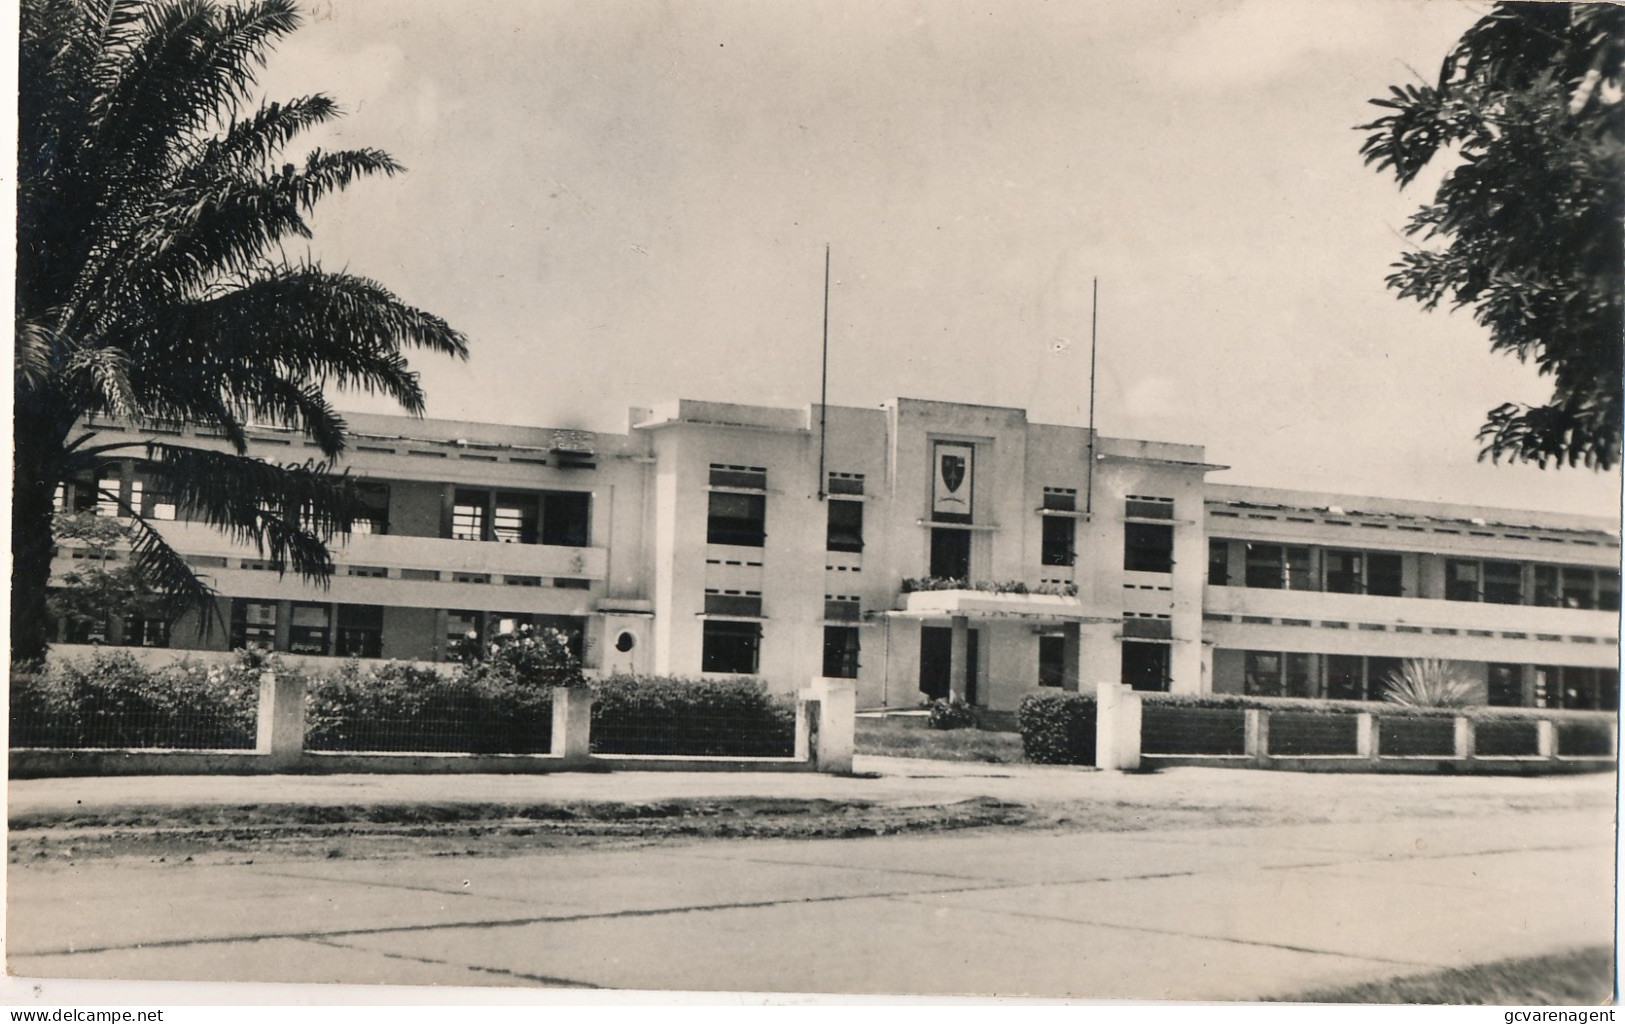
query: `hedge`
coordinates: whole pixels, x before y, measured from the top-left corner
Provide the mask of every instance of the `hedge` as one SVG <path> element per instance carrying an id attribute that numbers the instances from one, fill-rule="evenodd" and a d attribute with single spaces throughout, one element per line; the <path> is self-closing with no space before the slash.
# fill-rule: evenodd
<path id="1" fill-rule="evenodd" d="M 124 651 L 97 651 L 86 659 L 51 663 L 46 667 L 14 668 L 10 677 L 10 746 L 79 749 L 251 749 L 255 746 L 258 697 L 258 666 L 247 662 L 208 666 L 184 660 L 151 669 Z"/>
<path id="2" fill-rule="evenodd" d="M 1094 765 L 1096 753 L 1096 699 L 1091 695 L 1064 693 L 1027 695 L 1018 708 L 1018 720 L 1025 758 L 1030 762 L 1046 764 Z"/>
<path id="3" fill-rule="evenodd" d="M 757 757 L 789 757 L 795 754 L 795 708 L 791 699 L 771 695 L 762 681 L 752 678 L 709 680 L 616 674 L 592 682 L 594 697 L 591 727 L 591 752 L 615 754 Z"/>
<path id="4" fill-rule="evenodd" d="M 448 677 L 435 669 L 391 661 L 364 671 L 351 661 L 334 674 L 311 680 L 306 692 L 306 749 L 321 751 L 456 753 L 548 753 L 551 747 L 552 687 L 496 673 L 464 670 Z"/>

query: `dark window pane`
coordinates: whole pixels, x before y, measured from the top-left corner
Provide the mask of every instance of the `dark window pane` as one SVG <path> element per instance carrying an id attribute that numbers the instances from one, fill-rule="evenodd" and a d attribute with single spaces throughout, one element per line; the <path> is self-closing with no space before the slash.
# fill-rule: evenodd
<path id="1" fill-rule="evenodd" d="M 1399 597 L 1403 595 L 1403 557 L 1396 553 L 1385 553 L 1371 552 L 1366 554 L 1367 570 L 1366 592 L 1371 595 Z"/>
<path id="2" fill-rule="evenodd" d="M 934 577 L 968 581 L 970 573 L 971 533 L 966 530 L 936 528 L 932 530 L 930 575 Z"/>
<path id="3" fill-rule="evenodd" d="M 1065 676 L 1065 636 L 1041 635 L 1038 642 L 1039 656 L 1038 682 L 1040 686 L 1051 687 L 1063 687 Z"/>
<path id="4" fill-rule="evenodd" d="M 1076 507 L 1076 490 L 1056 489 L 1046 489 L 1043 493 L 1043 509 L 1070 511 L 1074 511 Z"/>
<path id="5" fill-rule="evenodd" d="M 1445 600 L 1470 602 L 1479 600 L 1479 574 L 1480 568 L 1478 562 L 1450 560 L 1446 564 Z"/>
<path id="6" fill-rule="evenodd" d="M 762 598 L 758 595 L 739 595 L 706 593 L 704 601 L 704 611 L 708 614 L 758 617 L 762 615 Z"/>
<path id="7" fill-rule="evenodd" d="M 495 498 L 491 519 L 491 536 L 493 540 L 504 543 L 534 544 L 537 540 L 538 508 L 537 496 L 530 494 L 498 493 Z"/>
<path id="8" fill-rule="evenodd" d="M 1281 589 L 1283 584 L 1283 549 L 1277 545 L 1258 544 L 1250 543 L 1246 545 L 1246 586 L 1250 588 Z"/>
<path id="9" fill-rule="evenodd" d="M 270 651 L 275 649 L 277 606 L 276 602 L 256 602 L 237 599 L 232 602 L 231 648 L 236 649 L 252 649 Z"/>
<path id="10" fill-rule="evenodd" d="M 1244 656 L 1244 692 L 1249 695 L 1274 696 L 1281 696 L 1283 692 L 1282 675 L 1282 654 L 1271 652 L 1245 651 Z"/>
<path id="11" fill-rule="evenodd" d="M 1041 561 L 1044 566 L 1072 566 L 1075 560 L 1074 546 L 1076 530 L 1075 521 L 1068 517 L 1049 516 L 1042 519 L 1042 540 Z"/>
<path id="12" fill-rule="evenodd" d="M 1306 547 L 1288 547 L 1284 549 L 1285 555 L 1285 583 L 1288 590 L 1311 590 L 1318 589 L 1312 570 L 1312 562 L 1310 549 Z"/>
<path id="13" fill-rule="evenodd" d="M 1145 518 L 1169 520 L 1173 518 L 1174 508 L 1172 502 L 1153 501 L 1142 499 L 1127 499 L 1125 507 L 1125 515 L 1132 518 Z"/>
<path id="14" fill-rule="evenodd" d="M 1382 700 L 1387 692 L 1389 675 L 1398 673 L 1402 667 L 1403 662 L 1402 658 L 1372 656 L 1367 658 L 1366 675 L 1366 700 Z"/>
<path id="15" fill-rule="evenodd" d="M 833 678 L 856 678 L 858 673 L 859 631 L 857 627 L 839 626 L 825 626 L 824 634 L 823 676 Z"/>
<path id="16" fill-rule="evenodd" d="M 1124 524 L 1125 549 L 1124 560 L 1124 570 L 1129 571 L 1168 573 L 1172 571 L 1173 529 L 1171 525 L 1128 522 Z"/>
<path id="17" fill-rule="evenodd" d="M 548 545 L 586 547 L 590 544 L 589 528 L 591 495 L 586 492 L 546 492 L 542 499 L 541 544 Z"/>
<path id="18" fill-rule="evenodd" d="M 724 492 L 712 492 L 709 496 L 709 511 L 707 537 L 708 543 L 741 546 L 762 547 L 765 539 L 765 496 Z"/>
<path id="19" fill-rule="evenodd" d="M 1489 704 L 1499 706 L 1519 706 L 1523 704 L 1523 666 L 1518 664 L 1492 664 L 1488 665 L 1487 676 L 1487 695 Z"/>
<path id="20" fill-rule="evenodd" d="M 758 623 L 709 620 L 703 625 L 701 670 L 705 672 L 753 674 L 757 671 L 760 628 Z"/>
<path id="21" fill-rule="evenodd" d="M 1331 699 L 1350 700 L 1360 700 L 1364 698 L 1364 679 L 1362 657 L 1347 655 L 1327 655 L 1326 662 L 1327 691 L 1326 696 Z"/>
<path id="22" fill-rule="evenodd" d="M 1210 539 L 1209 546 L 1209 557 L 1208 584 L 1215 586 L 1224 586 L 1229 584 L 1229 540 Z"/>
<path id="23" fill-rule="evenodd" d="M 1483 566 L 1483 600 L 1490 603 L 1518 605 L 1522 603 L 1522 569 L 1519 564 L 1507 562 L 1486 562 Z"/>
<path id="24" fill-rule="evenodd" d="M 754 467 L 728 466 L 713 464 L 710 468 L 709 482 L 711 486 L 733 487 L 766 490 L 766 468 Z"/>
<path id="25" fill-rule="evenodd" d="M 1570 608 L 1585 609 L 1595 609 L 1595 575 L 1591 569 L 1567 568 L 1562 569 L 1563 591 L 1563 605 Z"/>
<path id="26" fill-rule="evenodd" d="M 1169 684 L 1170 644 L 1125 641 L 1122 645 L 1122 667 L 1121 682 L 1136 690 L 1153 691 L 1167 691 Z"/>
<path id="27" fill-rule="evenodd" d="M 1284 687 L 1286 697 L 1307 698 L 1316 696 L 1316 655 L 1305 653 L 1287 653 L 1285 662 Z"/>
<path id="28" fill-rule="evenodd" d="M 1534 567 L 1534 603 L 1539 606 L 1550 607 L 1561 606 L 1560 572 L 1556 566 L 1538 565 Z"/>
<path id="29" fill-rule="evenodd" d="M 863 548 L 863 502 L 831 499 L 828 502 L 827 551 L 861 552 Z"/>
<path id="30" fill-rule="evenodd" d="M 1325 551 L 1324 556 L 1325 591 L 1334 593 L 1355 594 L 1363 592 L 1362 554 L 1358 552 L 1348 551 Z"/>

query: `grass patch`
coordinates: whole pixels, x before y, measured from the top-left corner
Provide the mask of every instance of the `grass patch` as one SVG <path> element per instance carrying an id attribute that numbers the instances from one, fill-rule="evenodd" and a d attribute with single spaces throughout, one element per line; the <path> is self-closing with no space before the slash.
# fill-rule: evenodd
<path id="1" fill-rule="evenodd" d="M 1610 947 L 1598 946 L 1538 957 L 1513 959 L 1339 988 L 1312 991 L 1275 1001 L 1317 1003 L 1361 1003 L 1525 1006 L 1582 1005 L 1593 1006 L 1611 1004 L 1614 992 L 1614 952 Z"/>
<path id="2" fill-rule="evenodd" d="M 1020 733 L 990 731 L 972 728 L 951 730 L 939 730 L 926 727 L 923 718 L 860 718 L 856 720 L 855 749 L 858 754 L 990 763 L 1016 763 L 1024 761 Z"/>

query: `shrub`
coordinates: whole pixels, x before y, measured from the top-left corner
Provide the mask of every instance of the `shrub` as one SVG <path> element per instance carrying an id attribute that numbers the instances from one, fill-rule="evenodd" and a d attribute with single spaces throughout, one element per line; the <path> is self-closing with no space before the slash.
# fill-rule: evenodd
<path id="1" fill-rule="evenodd" d="M 496 753 L 546 753 L 551 747 L 552 686 L 520 681 L 503 672 L 470 667 L 452 676 L 442 675 L 437 669 L 392 661 L 364 671 L 352 660 L 335 674 L 315 679 L 307 689 L 307 748 L 317 750 Z"/>
<path id="2" fill-rule="evenodd" d="M 1386 678 L 1385 701 L 1409 707 L 1444 708 L 1459 708 L 1485 703 L 1484 685 L 1461 674 L 1451 660 L 1425 658 L 1406 660 L 1397 672 L 1389 672 Z"/>
<path id="3" fill-rule="evenodd" d="M 978 724 L 974 709 L 963 700 L 938 698 L 929 703 L 927 723 L 930 728 L 941 730 L 950 730 L 972 728 Z"/>
<path id="4" fill-rule="evenodd" d="M 1095 761 L 1096 700 L 1092 695 L 1069 694 L 1036 694 L 1025 697 L 1018 708 L 1018 720 L 1025 757 L 1033 763 L 1094 765 Z"/>
<path id="5" fill-rule="evenodd" d="M 245 749 L 255 745 L 259 682 L 257 666 L 241 664 L 206 666 L 186 660 L 151 669 L 126 651 L 97 651 L 86 659 L 61 662 L 12 674 L 10 710 L 11 744 L 16 747 L 186 749 Z"/>
<path id="6" fill-rule="evenodd" d="M 795 740 L 795 710 L 790 700 L 768 694 L 765 684 L 758 679 L 696 680 L 677 677 L 651 677 L 617 674 L 593 682 L 591 749 L 593 753 L 708 756 L 793 756 Z"/>
<path id="7" fill-rule="evenodd" d="M 547 628 L 534 629 L 526 624 L 514 632 L 499 635 L 487 645 L 482 657 L 465 659 L 465 673 L 477 678 L 496 677 L 523 687 L 567 687 L 585 685 L 585 679 L 578 659 L 570 648 L 569 637 L 560 630 Z"/>

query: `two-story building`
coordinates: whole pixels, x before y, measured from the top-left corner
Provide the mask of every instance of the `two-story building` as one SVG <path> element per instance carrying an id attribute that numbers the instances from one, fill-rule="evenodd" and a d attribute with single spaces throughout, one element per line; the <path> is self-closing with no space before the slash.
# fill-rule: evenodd
<path id="1" fill-rule="evenodd" d="M 217 629 L 123 616 L 61 632 L 62 641 L 219 650 L 251 646 L 310 656 L 447 660 L 460 643 L 534 623 L 566 630 L 591 671 L 755 675 L 786 691 L 817 675 L 855 678 L 861 706 L 906 706 L 950 693 L 994 709 L 1013 709 L 1025 694 L 1121 680 L 1139 688 L 1378 698 L 1383 676 L 1407 657 L 1449 657 L 1485 680 L 1496 703 L 1617 706 L 1619 555 L 1618 524 L 1578 517 L 1217 486 L 1201 447 L 1105 437 L 1082 428 L 1032 423 L 1020 409 L 901 399 L 877 408 L 776 408 L 684 400 L 632 411 L 623 434 L 355 415 L 346 469 L 363 480 L 374 514 L 332 547 L 336 571 L 326 589 L 308 585 L 196 522 L 124 463 L 63 489 L 62 506 L 118 514 L 96 491 L 114 489 L 151 519 L 221 594 Z M 251 453 L 275 461 L 304 461 L 312 453 L 299 435 L 265 428 L 251 432 Z M 56 571 L 69 572 L 89 551 L 63 543 Z M 181 427 L 193 444 L 224 443 Z"/>

